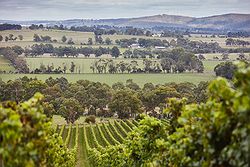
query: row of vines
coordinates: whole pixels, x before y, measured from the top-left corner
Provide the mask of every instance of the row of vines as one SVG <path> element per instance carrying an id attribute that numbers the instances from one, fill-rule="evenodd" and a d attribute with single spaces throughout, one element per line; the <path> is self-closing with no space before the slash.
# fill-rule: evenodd
<path id="1" fill-rule="evenodd" d="M 94 163 L 89 160 L 90 150 L 94 148 L 101 150 L 108 146 L 121 144 L 124 140 L 129 132 L 138 125 L 138 122 L 134 120 L 124 120 L 126 121 L 118 120 L 113 120 L 115 121 L 110 121 L 103 123 L 92 124 L 72 125 L 73 124 L 67 125 L 56 125 L 56 131 L 62 137 L 65 144 L 70 149 L 74 149 L 77 161 L 76 166 L 83 167 L 89 167 Z"/>

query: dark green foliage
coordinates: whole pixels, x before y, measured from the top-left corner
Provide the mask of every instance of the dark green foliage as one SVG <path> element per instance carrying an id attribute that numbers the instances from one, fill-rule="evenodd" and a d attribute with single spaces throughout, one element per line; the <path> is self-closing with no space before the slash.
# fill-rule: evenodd
<path id="1" fill-rule="evenodd" d="M 179 84 L 171 83 L 163 85 L 154 85 L 151 83 L 146 84 L 142 90 L 136 83 L 131 80 L 126 80 L 126 85 L 121 83 L 114 84 L 112 88 L 106 84 L 102 84 L 98 82 L 93 82 L 85 80 L 80 80 L 75 83 L 69 83 L 67 79 L 63 78 L 55 78 L 57 79 L 50 78 L 43 82 L 43 81 L 26 77 L 15 80 L 6 82 L 0 81 L 0 101 L 14 100 L 18 103 L 25 101 L 32 97 L 36 92 L 40 92 L 44 94 L 45 98 L 43 101 L 43 106 L 46 114 L 49 118 L 54 114 L 62 115 L 67 121 L 72 123 L 82 115 L 92 115 L 104 117 L 112 117 L 116 112 L 120 118 L 133 118 L 141 112 L 145 111 L 155 117 L 161 117 L 163 109 L 164 109 L 166 100 L 173 97 L 180 98 L 184 97 L 187 98 L 187 103 L 199 102 L 204 102 L 207 98 L 206 88 L 208 84 L 204 83 L 201 83 L 197 86 L 190 83 L 181 83 Z M 154 110 L 158 106 L 158 113 Z"/>
<path id="2" fill-rule="evenodd" d="M 235 71 L 236 71 L 236 67 L 237 69 L 236 65 L 235 65 L 231 62 L 225 62 L 218 64 L 214 69 L 214 70 L 216 74 L 216 76 L 219 76 L 224 77 L 228 79 L 232 79 Z"/>
<path id="3" fill-rule="evenodd" d="M 89 115 L 91 116 L 86 117 L 85 122 L 88 123 L 95 123 L 96 121 L 96 117 L 93 115 Z"/>
<path id="4" fill-rule="evenodd" d="M 141 112 L 141 102 L 136 95 L 132 92 L 128 90 L 119 90 L 114 94 L 112 99 L 109 105 L 111 112 L 116 113 L 117 113 L 119 118 L 127 118 L 132 117 L 136 115 Z"/>
<path id="5" fill-rule="evenodd" d="M 111 50 L 111 55 L 116 58 L 120 55 L 120 51 L 119 51 L 118 47 L 114 46 Z"/>
<path id="6" fill-rule="evenodd" d="M 19 167 L 28 166 L 32 167 L 53 166 L 57 167 L 62 166 L 66 167 L 75 165 L 75 152 L 67 149 L 63 143 L 61 137 L 56 133 L 52 130 L 50 119 L 46 117 L 43 113 L 42 107 L 40 103 L 42 97 L 40 94 L 36 94 L 33 98 L 26 102 L 22 103 L 18 105 L 14 102 L 5 102 L 0 105 L 0 164 L 6 167 L 12 167 L 14 166 Z"/>
<path id="7" fill-rule="evenodd" d="M 97 151 L 92 149 L 91 157 L 96 160 L 95 166 L 117 166 L 170 166 L 168 167 L 179 166 L 192 167 L 196 166 L 211 167 L 209 166 L 234 167 L 249 167 L 249 143 L 250 125 L 249 121 L 250 117 L 250 87 L 250 68 L 244 64 L 240 64 L 238 70 L 235 74 L 233 85 L 230 84 L 226 79 L 220 78 L 209 84 L 209 98 L 206 102 L 199 105 L 195 104 L 186 105 L 186 100 L 174 99 L 169 100 L 167 109 L 165 111 L 167 119 L 160 120 L 146 116 L 140 121 L 138 128 L 131 132 L 124 144 Z"/>

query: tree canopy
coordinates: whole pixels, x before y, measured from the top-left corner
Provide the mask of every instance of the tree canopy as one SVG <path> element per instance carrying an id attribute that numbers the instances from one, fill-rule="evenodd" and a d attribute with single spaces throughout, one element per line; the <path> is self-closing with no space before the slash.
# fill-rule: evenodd
<path id="1" fill-rule="evenodd" d="M 65 167 L 74 166 L 75 164 L 75 150 L 70 150 L 64 145 L 61 137 L 52 129 L 51 124 L 50 118 L 46 117 L 43 113 L 43 109 L 40 103 L 42 98 L 42 94 L 36 94 L 34 97 L 27 101 L 19 104 L 18 105 L 14 102 L 8 101 L 0 104 L 0 164 L 4 166 L 9 167 L 15 166 L 17 167 L 28 166 L 32 167 L 53 166 L 57 167 L 61 166 Z"/>

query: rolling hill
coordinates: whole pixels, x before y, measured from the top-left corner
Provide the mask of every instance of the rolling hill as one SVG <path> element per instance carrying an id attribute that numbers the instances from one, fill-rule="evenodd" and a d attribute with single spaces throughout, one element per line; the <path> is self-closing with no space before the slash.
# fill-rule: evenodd
<path id="1" fill-rule="evenodd" d="M 238 31 L 250 31 L 250 14 L 235 14 L 227 14 L 204 17 L 198 18 L 185 16 L 171 15 L 164 14 L 160 15 L 149 16 L 134 18 L 129 18 L 107 19 L 95 19 L 97 20 L 89 19 L 73 19 L 69 20 L 51 21 L 42 20 L 30 21 L 18 21 L 4 20 L 0 20 L 0 23 L 8 23 L 26 25 L 36 24 L 53 25 L 58 24 L 56 25 L 62 24 L 69 27 L 72 26 L 79 26 L 88 25 L 86 26 L 99 25 L 119 26 L 121 27 L 126 26 L 130 26 L 144 28 L 149 28 L 159 26 L 163 27 L 184 28 L 196 28 L 225 30 Z"/>

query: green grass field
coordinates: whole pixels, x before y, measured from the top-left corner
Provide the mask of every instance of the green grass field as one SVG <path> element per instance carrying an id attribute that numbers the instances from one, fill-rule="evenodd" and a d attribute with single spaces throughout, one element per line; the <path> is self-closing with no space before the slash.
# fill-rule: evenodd
<path id="1" fill-rule="evenodd" d="M 172 82 L 180 83 L 183 82 L 191 82 L 195 84 L 199 83 L 201 81 L 207 81 L 211 80 L 215 78 L 215 75 L 210 73 L 183 73 L 181 74 L 52 74 L 54 75 L 48 74 L 0 74 L 0 79 L 4 81 L 13 80 L 21 77 L 26 76 L 30 78 L 36 78 L 41 80 L 45 80 L 50 77 L 56 78 L 60 77 L 64 77 L 68 79 L 71 82 L 75 82 L 78 80 L 88 80 L 96 82 L 107 83 L 105 84 L 111 85 L 117 82 L 121 82 L 125 83 L 127 79 L 133 79 L 133 81 L 141 86 L 142 86 L 146 83 L 161 84 Z"/>

